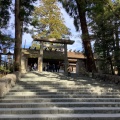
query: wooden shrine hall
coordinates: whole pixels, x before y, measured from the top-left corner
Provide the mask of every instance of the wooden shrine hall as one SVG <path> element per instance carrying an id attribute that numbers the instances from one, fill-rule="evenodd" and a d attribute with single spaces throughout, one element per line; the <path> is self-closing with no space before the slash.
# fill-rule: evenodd
<path id="1" fill-rule="evenodd" d="M 22 49 L 21 67 L 21 71 L 22 73 L 26 73 L 27 71 L 28 65 L 32 64 L 30 62 L 32 61 L 33 63 L 36 62 L 38 66 L 38 71 L 41 72 L 43 71 L 43 66 L 44 68 L 45 63 L 48 63 L 52 61 L 52 62 L 56 63 L 60 63 L 64 64 L 64 70 L 66 74 L 67 72 L 67 68 L 70 63 L 76 63 L 73 65 L 76 65 L 77 59 L 81 58 L 84 59 L 85 57 L 81 53 L 77 52 L 74 51 L 74 52 L 69 51 L 68 53 L 67 49 L 67 45 L 71 45 L 75 42 L 73 40 L 61 39 L 57 39 L 53 38 L 49 39 L 42 38 L 44 39 L 36 39 L 38 38 L 34 39 L 34 41 L 36 41 L 40 43 L 40 48 L 38 49 Z"/>

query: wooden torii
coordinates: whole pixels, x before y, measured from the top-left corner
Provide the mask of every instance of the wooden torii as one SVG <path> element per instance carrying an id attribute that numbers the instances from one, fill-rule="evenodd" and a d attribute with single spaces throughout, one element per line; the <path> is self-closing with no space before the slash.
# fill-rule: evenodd
<path id="1" fill-rule="evenodd" d="M 41 72 L 43 71 L 43 48 L 44 44 L 42 43 L 46 42 L 55 43 L 64 44 L 63 49 L 64 47 L 64 56 L 65 70 L 66 75 L 67 73 L 68 62 L 67 53 L 67 44 L 71 45 L 75 42 L 72 40 L 66 39 L 62 39 L 48 38 L 50 39 L 44 38 L 34 38 L 34 41 L 39 41 L 40 43 L 40 50 L 38 58 L 38 71 Z M 53 45 L 52 46 L 53 48 Z"/>

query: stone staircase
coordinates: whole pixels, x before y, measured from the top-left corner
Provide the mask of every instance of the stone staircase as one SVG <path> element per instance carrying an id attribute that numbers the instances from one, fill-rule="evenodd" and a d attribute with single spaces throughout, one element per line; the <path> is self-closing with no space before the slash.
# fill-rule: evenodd
<path id="1" fill-rule="evenodd" d="M 65 76 L 61 73 L 55 73 L 45 72 L 41 73 L 33 72 L 25 75 L 16 85 L 6 96 L 5 98 L 1 99 L 0 100 L 0 120 L 120 120 L 120 93 L 119 86 L 113 84 L 103 82 L 88 78 L 76 77 L 67 77 Z"/>

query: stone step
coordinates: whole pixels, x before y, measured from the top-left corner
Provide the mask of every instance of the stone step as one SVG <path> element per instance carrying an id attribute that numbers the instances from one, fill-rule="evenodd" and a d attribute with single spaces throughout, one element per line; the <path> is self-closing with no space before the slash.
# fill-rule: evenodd
<path id="1" fill-rule="evenodd" d="M 109 94 L 95 93 L 87 93 L 73 92 L 75 91 L 71 92 L 73 91 L 69 92 L 63 92 L 65 91 L 61 92 L 59 92 L 55 91 L 57 92 L 48 91 L 44 92 L 40 91 L 41 92 L 9 92 L 7 95 L 24 96 L 28 96 L 39 95 L 48 95 L 46 94 L 51 95 L 58 95 L 56 94 L 64 95 L 69 93 L 69 95 L 74 95 L 72 94 L 79 95 L 79 97 L 91 97 L 89 96 L 94 97 L 94 96 L 98 97 L 107 98 L 105 97 L 111 98 L 111 97 L 115 98 L 116 97 L 120 97 L 120 94 Z"/>
<path id="2" fill-rule="evenodd" d="M 27 96 L 40 95 L 48 95 L 46 94 L 51 95 L 57 95 L 58 94 L 63 95 L 68 94 L 68 92 L 56 92 L 58 91 L 54 92 L 50 91 L 51 92 L 48 91 L 46 92 L 11 92 L 6 95 L 10 95 L 21 96 L 25 95 L 23 96 Z M 93 93 L 93 95 L 91 93 L 87 93 L 85 94 L 77 92 L 78 93 L 74 92 L 70 92 L 69 91 L 69 95 L 76 94 L 74 95 L 86 96 L 95 96 L 96 95 L 101 96 L 101 94 L 97 94 Z M 110 97 L 113 96 L 113 97 L 117 95 L 107 95 L 105 95 L 109 97 L 110 96 Z M 117 98 L 119 96 L 118 94 Z M 105 96 L 104 94 L 103 96 Z"/>
<path id="3" fill-rule="evenodd" d="M 78 88 L 82 89 L 82 88 L 86 89 L 93 88 L 98 88 L 109 89 L 107 90 L 111 89 L 109 90 L 115 90 L 120 91 L 119 88 L 115 87 L 117 86 L 111 87 L 110 85 L 110 87 L 106 85 L 107 86 L 99 86 L 99 88 L 97 84 L 97 86 L 91 85 L 82 85 L 76 84 L 78 85 L 74 84 L 67 84 L 63 83 L 59 85 L 52 84 L 48 84 L 44 85 L 40 84 L 34 85 L 35 84 L 30 85 L 32 84 L 28 85 L 23 84 L 25 85 L 20 85 L 18 84 L 14 87 L 17 88 L 21 87 L 26 88 L 39 88 L 43 87 L 41 88 L 46 87 L 50 87 L 54 88 L 52 87 L 57 88 L 65 88 L 69 87 L 70 89 L 70 87 L 74 88 Z"/>
<path id="4" fill-rule="evenodd" d="M 58 89 L 53 88 L 39 89 L 28 89 L 20 88 L 22 89 L 17 89 L 13 88 L 15 89 L 10 90 L 10 92 L 31 92 L 29 91 L 36 92 L 40 92 L 51 91 L 64 92 L 62 91 L 69 92 L 79 92 L 84 94 L 85 93 L 93 93 L 93 92 L 92 88 L 91 90 L 87 89 L 89 90 L 80 90 L 79 88 L 75 89 L 71 89 L 73 88 L 69 89 L 69 88 L 64 89 L 56 88 Z M 120 94 L 120 92 L 118 91 L 116 92 L 112 91 L 114 92 L 109 91 L 105 91 L 101 90 L 98 92 L 101 92 L 103 94 Z"/>
<path id="5" fill-rule="evenodd" d="M 47 85 L 41 86 L 43 85 L 40 85 L 36 86 L 18 86 L 20 87 L 17 86 L 16 85 L 14 89 L 21 89 L 19 88 L 26 89 L 42 89 L 46 87 L 46 89 L 51 88 L 57 89 L 61 89 L 65 88 L 68 89 L 68 88 L 72 89 L 76 89 L 87 90 L 92 88 L 94 87 L 88 87 L 76 86 L 77 87 L 73 86 L 62 86 L 64 85 L 60 86 L 51 86 L 53 85 L 49 86 L 51 85 L 45 86 Z"/>
<path id="6" fill-rule="evenodd" d="M 30 89 L 22 88 L 16 89 L 18 88 L 11 89 L 10 93 L 11 92 L 17 92 L 15 91 L 20 92 L 24 91 L 22 92 L 29 91 L 44 91 L 42 92 L 52 90 L 60 92 L 58 91 L 69 91 L 67 92 L 71 91 L 69 92 L 74 91 L 78 92 L 76 91 L 83 92 L 93 92 L 93 90 L 91 89 L 87 89 L 83 90 L 85 89 L 74 88 L 70 88 L 62 89 L 64 88 L 60 89 L 62 88 L 56 88 L 52 87 L 54 88 L 39 88 L 35 89 L 35 88 Z M 101 92 L 103 92 L 103 90 L 99 89 L 97 89 Z M 120 93 L 118 92 L 120 91 L 116 92 L 116 93 Z"/>
<path id="7" fill-rule="evenodd" d="M 64 88 L 66 87 L 57 87 L 59 88 L 55 87 L 51 87 L 47 86 L 44 87 L 42 86 L 38 88 L 32 87 L 21 87 L 23 86 L 16 87 L 16 86 L 9 91 L 11 92 L 22 91 L 26 90 L 27 92 L 27 90 L 32 91 L 41 91 L 43 88 L 43 90 L 46 89 L 44 90 L 57 89 L 62 91 L 65 90 L 69 90 L 67 89 L 72 90 L 78 90 L 82 92 L 92 92 L 95 91 L 89 88 L 85 88 L 71 87 L 66 88 L 68 87 Z M 111 93 L 109 92 L 114 93 L 112 92 L 116 93 L 119 93 L 120 91 L 120 90 L 110 89 L 104 89 L 106 88 L 102 89 L 104 88 L 100 89 L 100 92 L 107 92 Z"/>
<path id="8" fill-rule="evenodd" d="M 20 102 L 18 103 L 12 102 L 14 103 L 0 103 L 0 108 L 32 108 L 30 109 L 34 108 L 47 107 L 65 107 L 63 108 L 70 107 L 68 108 L 75 107 L 97 107 L 95 108 L 100 107 L 113 107 L 117 108 L 115 107 L 120 107 L 120 102 L 39 102 L 41 103 L 31 102 L 24 103 Z"/>
<path id="9" fill-rule="evenodd" d="M 26 89 L 26 87 L 21 87 L 23 86 L 19 87 L 15 87 L 11 89 L 11 92 L 18 91 L 22 91 L 27 90 L 25 91 L 30 90 L 28 91 L 33 90 L 34 91 L 47 90 L 52 90 L 65 91 L 75 91 L 88 92 L 93 92 L 95 88 L 92 88 L 92 87 L 87 89 L 81 88 L 75 87 L 77 88 L 73 87 L 68 87 L 64 88 L 66 87 L 61 88 L 63 87 L 57 87 L 59 88 L 55 87 L 44 86 L 46 87 L 40 86 L 42 87 L 38 88 L 33 87 L 29 89 Z M 110 92 L 119 93 L 120 91 L 120 90 L 112 90 L 108 89 L 108 90 L 104 88 L 105 89 L 101 88 L 96 88 L 98 90 L 102 92 Z"/>
<path id="10" fill-rule="evenodd" d="M 56 93 L 57 92 L 58 96 L 59 95 L 65 95 L 66 94 L 67 96 L 68 92 L 70 96 L 71 95 L 73 94 L 79 96 L 79 97 L 88 95 L 88 96 L 92 95 L 90 96 L 95 96 L 95 95 L 99 97 L 99 96 L 104 97 L 105 96 L 112 97 L 110 96 L 116 97 L 120 97 L 120 93 L 91 93 L 93 92 L 88 93 L 84 92 L 85 93 L 81 92 L 73 92 L 75 91 L 69 92 L 64 91 L 66 92 L 62 91 L 64 92 L 58 92 L 56 91 L 56 92 L 55 92 L 51 90 L 52 91 L 46 92 L 48 91 L 44 92 L 46 91 L 42 92 L 43 91 L 38 92 L 40 91 L 36 92 L 30 92 L 32 93 L 29 92 L 25 93 L 27 92 L 22 92 L 17 94 L 18 95 L 22 95 L 20 96 L 24 95 L 28 95 L 26 96 L 31 95 L 42 95 L 46 94 L 44 95 L 48 94 L 52 95 L 56 95 Z M 9 95 L 16 95 L 16 94 L 17 92 L 12 93 L 14 92 L 7 94 Z"/>
<path id="11" fill-rule="evenodd" d="M 71 85 L 72 86 L 76 85 L 79 86 L 77 85 L 82 86 L 95 86 L 106 87 L 110 87 L 117 88 L 118 90 L 119 87 L 112 84 L 108 84 L 98 83 L 100 84 L 96 83 L 98 84 L 92 83 L 91 82 L 89 83 L 75 82 L 70 83 L 66 81 L 67 82 L 58 82 L 54 83 L 56 82 L 47 83 L 46 81 L 42 82 L 34 83 L 34 80 L 33 83 L 29 83 L 25 82 L 21 83 L 17 83 L 17 85 L 21 85 L 22 87 L 22 85 L 26 86 L 31 85 L 44 85 L 42 86 L 47 85 L 58 86 L 62 85 L 66 86 Z M 66 84 L 65 85 L 65 83 L 66 83 Z"/>
<path id="12" fill-rule="evenodd" d="M 56 91 L 69 91 L 67 92 L 72 91 L 78 92 L 77 91 L 85 93 L 86 92 L 94 92 L 91 90 L 85 90 L 73 89 L 73 91 L 71 87 L 71 89 L 67 88 L 69 89 L 63 89 L 57 88 L 59 89 L 53 88 L 39 89 L 26 89 L 22 88 L 18 89 L 14 88 L 15 89 L 10 90 L 10 92 L 30 92 L 30 91 L 34 92 L 38 92 L 43 91 L 41 92 L 47 91 L 51 91 L 49 90 L 53 91 L 51 90 Z M 113 92 L 115 93 L 116 94 L 120 92 L 118 92 Z M 114 93 L 112 92 L 110 92 L 108 93 Z M 101 90 L 101 92 L 102 92 L 102 91 Z"/>
<path id="13" fill-rule="evenodd" d="M 28 83 L 33 83 L 31 82 L 37 83 L 41 82 L 44 83 L 45 81 L 48 82 L 62 83 L 67 81 L 67 83 L 74 83 L 72 82 L 81 83 L 85 83 L 83 84 L 88 83 L 92 84 L 90 83 L 95 84 L 106 84 L 106 82 L 105 81 L 101 81 L 93 79 L 89 79 L 88 81 L 88 78 L 82 78 L 84 79 L 78 78 L 73 78 L 61 77 L 62 78 L 64 79 L 60 79 L 60 77 L 57 77 L 56 78 L 52 77 L 51 79 L 49 78 L 46 79 L 45 77 L 39 77 L 39 79 L 37 75 L 37 77 L 27 79 L 25 78 L 20 78 L 22 79 L 18 82 L 21 84 L 25 82 Z M 108 85 L 113 85 L 113 83 L 107 82 Z"/>
<path id="14" fill-rule="evenodd" d="M 89 86 L 89 85 L 93 86 L 97 86 L 106 87 L 104 86 L 109 87 L 113 87 L 111 86 L 115 87 L 111 84 L 106 84 L 96 83 L 92 82 L 94 83 L 88 82 L 84 83 L 80 82 L 67 82 L 67 84 L 65 80 L 65 82 L 61 82 L 57 81 L 59 82 L 54 81 L 56 82 L 50 81 L 47 82 L 47 81 L 40 82 L 42 81 L 36 82 L 32 81 L 34 82 L 29 82 L 17 83 L 22 86 L 22 85 L 26 86 L 31 85 L 58 85 L 58 86 L 63 84 L 66 83 L 66 85 L 76 85 L 74 84 L 81 86 L 86 86 L 84 85 Z"/>
<path id="15" fill-rule="evenodd" d="M 53 98 L 58 99 L 56 98 L 61 99 L 68 99 L 66 98 L 77 99 L 75 98 L 84 100 L 89 99 L 93 99 L 91 100 L 97 99 L 95 100 L 99 99 L 103 100 L 101 99 L 106 100 L 114 100 L 112 101 L 118 100 L 119 102 L 120 98 L 118 97 L 113 96 L 108 98 L 106 97 L 102 98 L 101 96 L 91 95 L 93 96 L 89 95 L 91 96 L 86 95 L 82 95 L 78 94 L 79 95 L 75 94 L 42 94 L 40 95 L 7 95 L 4 99 L 3 97 L 3 101 L 5 99 L 17 99 L 15 98 L 21 99 L 19 98 L 23 99 L 38 98 L 47 98 L 52 99 L 50 98 L 55 99 Z"/>
<path id="16" fill-rule="evenodd" d="M 114 113 L 119 113 L 120 111 L 120 107 L 70 107 L 72 108 L 68 107 L 70 108 L 66 107 L 48 107 L 44 108 L 40 107 L 42 108 L 14 108 L 8 109 L 10 108 L 4 108 L 0 109 L 0 114 L 17 114 L 15 115 L 20 114 L 71 114 L 69 113 L 74 114 L 72 113 L 77 114 L 85 114 L 87 113 L 89 114 L 96 113 L 94 114 L 99 113 L 107 113 L 105 114 L 109 113 L 113 114 Z"/>
<path id="17" fill-rule="evenodd" d="M 17 103 L 21 102 L 23 103 L 26 102 L 24 103 L 29 102 L 120 102 L 120 99 L 118 98 L 109 98 L 111 99 L 107 98 L 106 99 L 100 98 L 102 99 L 98 98 L 93 98 L 95 99 L 87 98 L 89 99 L 81 98 L 59 98 L 55 97 L 57 98 L 23 98 L 25 99 L 21 98 L 23 99 L 19 98 L 15 99 L 16 98 L 8 98 L 1 100 L 0 101 L 2 103 L 15 103 L 13 102 Z"/>
<path id="18" fill-rule="evenodd" d="M 67 82 L 56 83 L 58 82 L 54 83 L 55 82 L 47 83 L 45 80 L 43 84 L 43 82 L 34 83 L 34 80 L 33 83 L 25 83 L 27 82 L 21 83 L 17 83 L 18 86 L 30 86 L 28 85 L 33 86 L 31 85 L 36 86 L 40 85 L 45 86 L 50 86 L 48 85 L 53 86 L 76 86 L 74 85 L 79 86 L 93 86 L 98 87 L 96 86 L 103 87 L 108 87 L 106 88 L 112 87 L 118 89 L 119 87 L 118 86 L 114 86 L 111 84 L 112 85 L 108 84 L 110 85 L 104 84 L 99 83 L 101 84 L 96 84 L 92 83 L 94 84 L 90 83 L 85 83 L 77 82 L 79 83 L 73 82 L 74 83 L 69 83 L 66 81 Z"/>
<path id="19" fill-rule="evenodd" d="M 104 86 L 109 87 L 116 87 L 112 84 L 110 84 L 106 83 L 108 84 L 102 83 L 101 83 L 93 81 L 94 82 L 90 81 L 85 82 L 79 81 L 73 81 L 75 80 L 68 82 L 70 81 L 61 81 L 63 80 L 59 81 L 61 80 L 57 81 L 53 81 L 49 80 L 51 81 L 47 81 L 43 80 L 45 81 L 41 81 L 35 82 L 36 81 L 26 82 L 28 81 L 24 82 L 20 82 L 17 84 L 22 85 L 33 85 L 31 84 L 36 85 L 41 85 L 39 84 L 44 85 L 61 85 L 65 83 L 67 84 L 65 85 L 76 85 L 74 84 L 79 85 L 86 85 L 90 86 L 88 85 L 99 86 L 103 86 L 106 87 Z"/>
<path id="20" fill-rule="evenodd" d="M 43 79 L 41 76 L 39 79 L 35 77 L 36 78 L 26 79 L 24 78 L 19 81 L 18 83 L 21 84 L 25 83 L 28 84 L 26 83 L 30 84 L 35 83 L 33 84 L 40 83 L 46 83 L 44 84 L 51 83 L 56 83 L 57 84 L 62 83 L 66 83 L 67 80 L 67 84 L 71 83 L 75 83 L 80 84 L 78 83 L 85 84 L 92 84 L 96 85 L 97 84 L 101 84 L 105 85 L 106 84 L 105 82 L 101 82 L 96 80 L 92 80 L 78 79 L 72 78 L 74 79 L 71 79 L 67 78 L 69 79 L 64 78 L 66 79 L 54 78 L 56 79 L 52 78 L 52 79 L 47 78 Z M 107 83 L 107 84 L 111 86 L 112 85 L 114 84 L 110 83 Z"/>
<path id="21" fill-rule="evenodd" d="M 110 85 L 114 84 L 106 81 L 101 81 L 94 79 L 89 79 L 88 81 L 88 78 L 77 78 L 63 77 L 59 78 L 61 77 L 58 77 L 54 78 L 56 77 L 49 78 L 48 76 L 47 80 L 45 77 L 39 77 L 38 79 L 38 75 L 37 77 L 27 79 L 25 78 L 20 78 L 22 79 L 18 82 L 20 83 L 24 83 L 24 82 L 28 83 L 35 82 L 33 83 L 42 82 L 44 83 L 46 79 L 47 82 L 59 82 L 57 83 L 62 82 L 66 82 L 67 81 L 69 83 L 73 82 L 80 83 L 78 82 L 85 83 L 90 83 L 97 84 L 97 83 L 101 84 L 104 83 L 102 84 L 108 83 L 106 84 Z M 57 80 L 59 81 L 56 81 Z"/>
<path id="22" fill-rule="evenodd" d="M 8 114 L 9 115 L 4 114 L 6 115 L 0 115 L 0 119 L 3 120 L 27 120 L 25 119 L 32 120 L 120 120 L 120 114 L 23 114 L 15 115 L 17 114 L 12 115 Z"/>
<path id="23" fill-rule="evenodd" d="M 92 86 L 87 86 L 87 85 L 76 85 L 76 86 L 73 84 L 72 86 L 71 84 L 66 84 L 66 85 L 64 85 L 65 83 L 62 84 L 61 85 L 46 84 L 47 85 L 37 84 L 37 85 L 32 84 L 32 85 L 16 85 L 16 87 L 21 87 L 21 86 L 25 88 L 29 87 L 29 88 L 37 88 L 38 87 L 40 88 L 40 87 L 55 87 L 55 88 L 62 88 L 63 87 L 63 88 L 66 88 L 66 87 L 73 87 L 73 88 L 91 88 Z M 94 86 L 93 87 L 94 87 Z"/>

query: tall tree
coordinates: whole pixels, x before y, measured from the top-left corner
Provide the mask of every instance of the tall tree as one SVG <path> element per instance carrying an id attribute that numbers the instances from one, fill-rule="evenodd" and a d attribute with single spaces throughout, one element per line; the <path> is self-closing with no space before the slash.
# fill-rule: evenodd
<path id="1" fill-rule="evenodd" d="M 97 1 L 92 4 L 92 9 L 90 13 L 89 15 L 88 13 L 89 19 L 91 19 L 90 25 L 95 36 L 96 36 L 95 47 L 95 52 L 102 57 L 103 60 L 104 58 L 104 65 L 102 65 L 104 68 L 102 69 L 106 71 L 104 72 L 109 72 L 108 67 L 106 70 L 105 68 L 107 66 L 111 66 L 111 73 L 114 74 L 113 66 L 118 66 L 118 69 L 120 65 L 118 61 L 119 61 L 119 51 L 120 53 L 119 46 L 119 40 L 120 42 L 119 35 L 119 25 L 120 27 L 119 21 L 119 17 L 118 17 L 120 12 L 118 8 L 120 8 L 120 2 L 119 2 L 116 0 L 114 2 L 111 0 L 108 0 L 104 1 Z M 98 6 L 99 4 L 99 8 Z"/>
<path id="2" fill-rule="evenodd" d="M 34 35 L 35 33 L 34 37 L 40 37 L 38 38 L 42 37 L 53 38 L 58 38 L 56 39 L 62 38 L 63 35 L 68 35 L 70 33 L 68 28 L 65 26 L 63 17 L 62 16 L 61 12 L 59 6 L 58 8 L 57 0 L 41 0 L 40 3 L 41 4 L 37 7 L 35 7 L 35 10 L 33 14 L 33 19 L 32 23 L 34 27 Z"/>
<path id="3" fill-rule="evenodd" d="M 82 37 L 83 45 L 85 50 L 85 54 L 87 58 L 87 70 L 90 72 L 95 71 L 96 73 L 96 70 L 97 72 L 96 67 L 93 55 L 91 46 L 89 33 L 88 30 L 87 22 L 86 17 L 87 17 L 86 14 L 88 5 L 87 7 L 87 1 L 85 0 L 71 0 L 70 2 L 67 0 L 60 0 L 58 1 L 62 2 L 63 6 L 66 10 L 68 14 L 74 18 L 74 22 L 76 29 L 76 30 L 80 30 L 80 26 L 81 27 L 82 33 Z"/>
<path id="4" fill-rule="evenodd" d="M 21 57 L 21 47 L 22 41 L 21 36 L 22 32 L 21 28 L 22 26 L 21 25 L 20 10 L 20 0 L 15 0 L 15 41 L 14 56 L 14 61 L 15 59 L 14 63 L 15 71 L 20 71 L 20 64 L 21 62 L 20 63 Z"/>
<path id="5" fill-rule="evenodd" d="M 21 61 L 20 62 L 21 58 L 21 51 L 22 39 L 23 25 L 27 25 L 28 24 L 30 20 L 30 16 L 32 12 L 33 9 L 34 11 L 34 8 L 33 3 L 37 0 L 26 0 L 28 1 L 22 0 L 15 0 L 15 45 L 14 52 L 15 56 L 14 54 L 15 64 L 14 62 L 15 66 L 15 71 L 20 71 L 21 63 L 20 65 Z"/>

